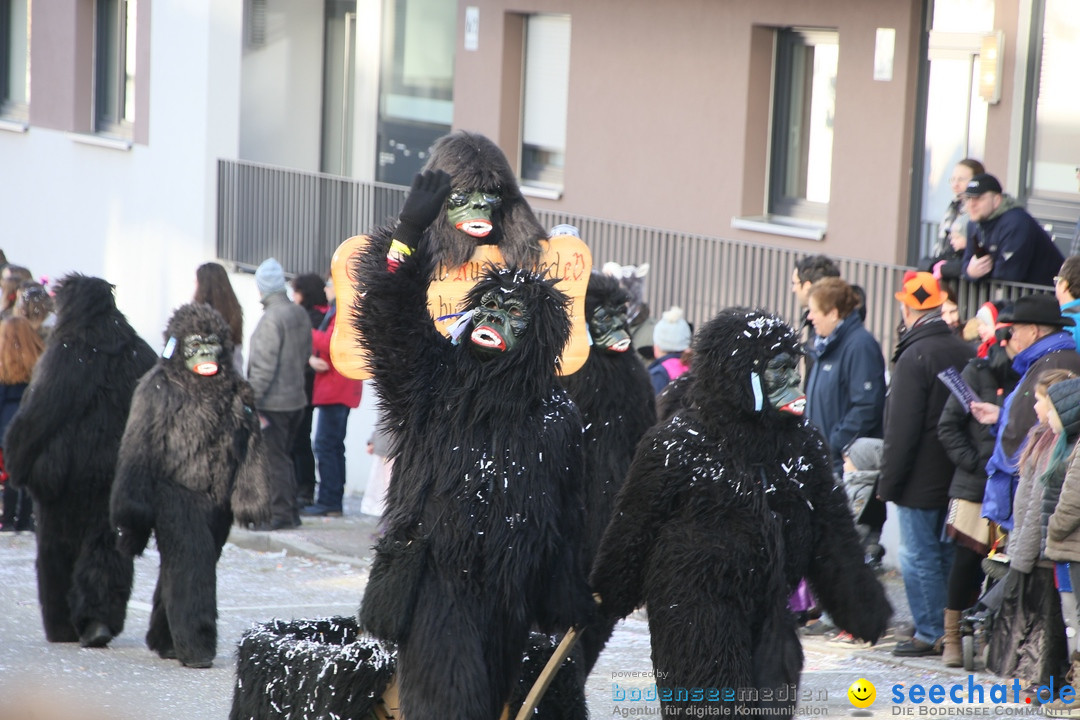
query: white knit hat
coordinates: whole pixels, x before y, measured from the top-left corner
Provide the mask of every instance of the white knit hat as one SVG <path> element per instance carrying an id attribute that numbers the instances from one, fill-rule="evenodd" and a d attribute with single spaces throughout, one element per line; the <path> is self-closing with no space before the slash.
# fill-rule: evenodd
<path id="1" fill-rule="evenodd" d="M 654 356 L 658 356 L 664 353 L 681 352 L 690 347 L 692 334 L 690 326 L 684 318 L 684 313 L 682 308 L 674 306 L 662 314 L 661 318 L 654 327 L 653 334 L 653 340 Z"/>

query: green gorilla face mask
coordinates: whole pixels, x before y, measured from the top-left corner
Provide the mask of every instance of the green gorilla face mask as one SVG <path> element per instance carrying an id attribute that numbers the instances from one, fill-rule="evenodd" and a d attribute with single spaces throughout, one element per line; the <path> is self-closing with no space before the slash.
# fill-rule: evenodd
<path id="1" fill-rule="evenodd" d="M 630 348 L 631 339 L 627 329 L 628 325 L 625 308 L 617 310 L 601 305 L 595 309 L 588 321 L 589 329 L 594 348 L 601 349 L 610 352 L 625 352 Z"/>
<path id="2" fill-rule="evenodd" d="M 781 353 L 770 360 L 763 375 L 766 392 L 770 403 L 780 411 L 802 416 L 805 409 L 806 399 L 800 388 L 801 380 L 797 365 L 797 358 L 787 353 Z"/>
<path id="3" fill-rule="evenodd" d="M 219 371 L 219 358 L 223 349 L 220 339 L 215 333 L 207 336 L 193 335 L 185 336 L 182 342 L 182 351 L 186 367 L 193 372 L 202 376 L 213 376 Z"/>
<path id="4" fill-rule="evenodd" d="M 485 294 L 479 307 L 474 309 L 472 317 L 473 330 L 470 335 L 470 340 L 474 348 L 480 355 L 488 357 L 513 350 L 527 327 L 530 319 L 525 310 L 523 303 L 499 290 L 494 290 Z"/>
<path id="5" fill-rule="evenodd" d="M 456 189 L 448 197 L 446 203 L 448 220 L 458 229 L 473 237 L 480 238 L 486 237 L 492 231 L 492 220 L 494 212 L 501 204 L 502 200 L 500 195 L 476 190 Z"/>

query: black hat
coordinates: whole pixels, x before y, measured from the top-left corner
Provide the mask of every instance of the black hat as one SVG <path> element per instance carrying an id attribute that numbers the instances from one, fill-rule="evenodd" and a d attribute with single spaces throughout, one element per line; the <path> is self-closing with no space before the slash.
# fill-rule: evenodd
<path id="1" fill-rule="evenodd" d="M 974 176 L 971 181 L 967 184 L 964 194 L 969 197 L 976 197 L 988 192 L 1002 193 L 1002 187 L 996 177 L 987 173 L 983 173 Z"/>
<path id="2" fill-rule="evenodd" d="M 1002 323 L 1043 325 L 1063 327 L 1076 325 L 1072 318 L 1062 316 L 1059 305 L 1055 296 L 1048 294 L 1035 294 L 1018 298 L 1014 303 L 1012 309 L 1003 311 L 999 316 L 998 320 Z"/>

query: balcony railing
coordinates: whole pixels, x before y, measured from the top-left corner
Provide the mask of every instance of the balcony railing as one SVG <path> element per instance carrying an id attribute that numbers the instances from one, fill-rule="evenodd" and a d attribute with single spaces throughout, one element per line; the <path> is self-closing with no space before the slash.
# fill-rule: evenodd
<path id="1" fill-rule="evenodd" d="M 289 273 L 327 273 L 332 254 L 342 240 L 388 222 L 398 215 L 408 188 L 231 160 L 218 161 L 218 256 L 250 270 L 270 256 L 277 258 Z M 697 328 L 725 306 L 738 305 L 767 308 L 794 324 L 801 318 L 790 285 L 792 269 L 804 251 L 648 227 L 539 209 L 535 214 L 546 228 L 565 223 L 575 225 L 591 250 L 596 270 L 609 260 L 623 264 L 651 264 L 645 283 L 645 296 L 654 316 L 673 305 L 684 307 L 688 321 Z M 881 343 L 886 358 L 891 356 L 900 320 L 899 306 L 892 294 L 900 287 L 907 267 L 834 256 L 846 281 L 861 286 L 867 294 L 867 327 Z M 962 318 L 971 317 L 980 304 L 991 298 L 1013 299 L 1019 295 L 1050 288 L 1010 283 L 961 283 L 958 291 Z"/>

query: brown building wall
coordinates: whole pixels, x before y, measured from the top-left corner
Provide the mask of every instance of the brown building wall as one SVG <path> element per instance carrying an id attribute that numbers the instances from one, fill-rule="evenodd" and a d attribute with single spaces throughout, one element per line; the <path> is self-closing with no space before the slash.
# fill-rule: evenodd
<path id="1" fill-rule="evenodd" d="M 521 0 L 469 0 L 480 9 L 479 50 L 466 52 L 459 43 L 455 74 L 455 126 L 495 136 L 515 163 L 521 66 L 518 13 L 567 13 L 571 15 L 571 60 L 564 195 L 560 200 L 533 200 L 534 205 L 603 218 L 888 262 L 902 260 L 906 254 L 921 1 L 818 0 L 796 3 L 785 0 L 681 0 L 672 4 L 645 0 Z M 772 66 L 772 29 L 789 26 L 837 28 L 840 44 L 830 206 L 826 239 L 821 243 L 732 229 L 731 217 L 764 213 Z M 874 44 L 878 27 L 896 28 L 896 43 L 892 82 L 873 80 Z"/>

